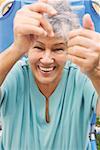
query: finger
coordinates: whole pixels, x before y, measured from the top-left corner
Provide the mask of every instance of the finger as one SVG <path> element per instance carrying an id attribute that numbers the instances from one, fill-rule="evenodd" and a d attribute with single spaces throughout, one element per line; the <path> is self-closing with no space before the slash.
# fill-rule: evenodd
<path id="1" fill-rule="evenodd" d="M 87 49 L 83 47 L 77 46 L 73 46 L 75 47 L 71 47 L 67 49 L 69 55 L 75 56 L 80 58 L 84 59 L 88 58 L 90 54 L 90 50 Z"/>
<path id="2" fill-rule="evenodd" d="M 69 60 L 75 64 L 80 68 L 81 72 L 86 73 L 93 69 L 93 66 L 91 64 L 90 65 L 86 59 L 79 58 L 75 56 L 69 55 L 68 56 L 68 60 Z"/>
<path id="3" fill-rule="evenodd" d="M 46 32 L 47 30 L 48 36 L 53 37 L 54 35 L 53 29 L 49 22 L 44 18 L 42 18 L 41 22 L 40 20 L 41 25 Z"/>
<path id="4" fill-rule="evenodd" d="M 14 20 L 18 20 L 16 21 L 21 20 L 19 21 L 23 20 L 23 17 L 26 18 L 24 17 L 28 18 L 27 17 L 39 20 L 43 17 L 43 15 L 37 12 L 36 12 L 29 10 L 25 5 L 25 7 L 17 11 L 16 15 L 14 19 Z M 22 20 L 19 19 L 20 17 L 21 19 Z M 26 19 L 25 19 L 25 20 L 26 20 Z"/>
<path id="5" fill-rule="evenodd" d="M 96 53 L 91 53 L 89 57 L 86 59 L 81 58 L 73 55 L 68 54 L 68 55 L 67 59 L 71 61 L 80 67 L 81 69 L 86 71 L 87 72 L 91 70 L 97 66 L 99 62 L 99 55 Z"/>
<path id="6" fill-rule="evenodd" d="M 83 67 L 86 63 L 86 59 L 79 58 L 79 57 L 68 54 L 67 59 L 69 60 L 81 68 L 83 68 Z"/>
<path id="7" fill-rule="evenodd" d="M 40 20 L 43 16 L 42 14 L 35 12 L 33 12 L 29 10 L 25 10 L 24 15 L 23 16 L 27 17 L 31 17 L 31 18 Z"/>
<path id="8" fill-rule="evenodd" d="M 77 36 L 73 38 L 69 40 L 68 39 L 68 43 L 67 46 L 70 47 L 77 45 L 77 46 L 81 46 L 85 48 L 95 49 L 96 45 L 96 43 L 92 41 L 92 40 L 85 37 L 79 36 Z"/>
<path id="9" fill-rule="evenodd" d="M 25 24 L 33 25 L 33 26 L 36 26 L 39 27 L 40 26 L 40 21 L 36 19 L 30 18 L 29 17 L 26 18 L 26 17 L 23 17 L 23 19 L 22 18 L 19 18 L 19 21 L 17 22 L 17 25 L 19 23 L 19 24 L 23 24 L 23 27 Z M 22 20 L 21 19 L 22 19 Z M 20 21 L 21 20 L 21 21 Z"/>
<path id="10" fill-rule="evenodd" d="M 51 16 L 52 15 L 58 14 L 57 13 L 57 12 L 51 5 L 44 3 L 40 2 L 42 3 L 37 3 L 26 6 L 32 11 L 35 11 L 41 13 L 46 13 Z"/>
<path id="11" fill-rule="evenodd" d="M 95 38 L 93 37 L 98 38 L 99 37 L 99 33 L 94 32 L 94 31 L 81 28 L 82 29 L 77 29 L 70 31 L 68 35 L 68 39 L 70 39 L 76 36 L 81 36 L 91 39 Z"/>
<path id="12" fill-rule="evenodd" d="M 27 17 L 23 17 L 23 21 L 22 19 L 21 24 L 23 24 L 23 27 L 26 23 L 27 24 L 32 26 L 32 24 L 34 29 L 34 26 L 43 28 L 48 34 L 48 36 L 52 37 L 53 36 L 54 36 L 53 30 L 51 25 L 50 25 L 46 19 L 42 18 L 41 22 L 40 20 L 39 20 Z M 22 18 L 19 18 L 20 21 Z M 18 23 L 18 22 L 17 21 L 17 23 Z"/>
<path id="13" fill-rule="evenodd" d="M 90 15 L 89 14 L 85 14 L 83 18 L 83 27 L 90 30 L 95 30 L 94 24 Z"/>
<path id="14" fill-rule="evenodd" d="M 22 18 L 20 17 L 18 19 L 20 23 L 20 20 L 21 20 L 21 23 L 23 23 L 23 26 L 24 24 L 29 24 L 29 25 L 38 26 L 38 27 L 41 26 L 48 33 L 48 36 L 53 37 L 54 36 L 53 30 L 51 24 L 44 18 L 43 17 L 41 19 L 35 19 L 35 18 L 38 18 L 36 17 L 34 18 L 32 16 L 30 17 L 30 14 L 28 15 L 27 16 L 26 15 Z M 38 17 L 39 17 L 39 16 Z M 18 22 L 17 23 L 18 23 Z"/>
<path id="15" fill-rule="evenodd" d="M 32 34 L 36 36 L 47 36 L 47 32 L 44 30 L 42 29 L 44 28 L 33 26 L 34 25 L 24 24 L 20 24 L 17 29 L 17 33 L 24 35 L 28 35 L 31 34 L 32 36 Z M 16 27 L 15 30 L 16 32 Z"/>

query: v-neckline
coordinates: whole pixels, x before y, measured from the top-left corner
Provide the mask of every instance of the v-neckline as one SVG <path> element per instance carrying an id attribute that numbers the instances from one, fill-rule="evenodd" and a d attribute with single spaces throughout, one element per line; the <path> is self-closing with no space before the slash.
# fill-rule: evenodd
<path id="1" fill-rule="evenodd" d="M 50 109 L 50 103 L 55 103 L 55 100 L 59 101 L 61 97 L 64 85 L 65 85 L 65 80 L 67 79 L 63 76 L 66 76 L 66 72 L 65 74 L 64 69 L 63 71 L 61 79 L 58 84 L 58 85 L 54 91 L 48 99 L 41 93 L 37 85 L 33 74 L 30 65 L 29 67 L 29 73 L 30 83 L 32 88 L 35 89 L 36 92 L 38 96 L 42 99 L 44 99 L 45 103 L 45 119 L 46 123 L 50 123 L 51 120 L 49 111 Z"/>

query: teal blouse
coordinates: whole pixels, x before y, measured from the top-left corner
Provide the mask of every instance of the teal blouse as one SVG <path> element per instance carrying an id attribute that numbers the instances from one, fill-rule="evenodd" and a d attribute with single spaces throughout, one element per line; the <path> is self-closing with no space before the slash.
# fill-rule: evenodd
<path id="1" fill-rule="evenodd" d="M 0 146 L 0 150 L 85 150 L 87 146 L 88 142 L 89 124 L 90 124 L 91 116 L 94 109 L 95 112 L 97 100 L 97 95 L 93 86 L 91 82 L 86 75 L 82 74 L 79 69 L 75 65 L 70 63 L 66 63 L 63 71 L 62 78 L 54 92 L 49 99 L 49 105 L 50 123 L 47 123 L 45 119 L 45 111 L 46 99 L 39 90 L 35 82 L 34 77 L 28 64 L 27 61 L 18 61 L 15 65 L 10 72 L 4 82 L 1 88 L 0 104 L 1 116 L 3 127 L 3 131 Z"/>

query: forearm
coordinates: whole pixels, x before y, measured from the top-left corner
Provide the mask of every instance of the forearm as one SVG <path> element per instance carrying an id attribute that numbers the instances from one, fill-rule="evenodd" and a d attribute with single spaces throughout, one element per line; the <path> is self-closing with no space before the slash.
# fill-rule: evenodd
<path id="1" fill-rule="evenodd" d="M 17 50 L 16 49 L 14 46 L 15 45 L 11 45 L 10 47 L 0 54 L 0 87 L 3 82 L 6 76 L 16 62 L 22 55 L 21 52 L 20 52 Z"/>
<path id="2" fill-rule="evenodd" d="M 98 94 L 98 99 L 96 108 L 96 112 L 97 116 L 100 116 L 100 78 L 97 83 L 97 80 L 94 84 L 96 90 Z"/>
<path id="3" fill-rule="evenodd" d="M 91 79 L 94 86 L 98 94 L 98 99 L 96 108 L 96 112 L 97 116 L 100 116 L 100 77 L 96 77 L 98 78 L 93 78 Z"/>
<path id="4" fill-rule="evenodd" d="M 97 104 L 97 107 L 96 112 L 97 116 L 100 116 L 100 96 L 99 96 Z"/>

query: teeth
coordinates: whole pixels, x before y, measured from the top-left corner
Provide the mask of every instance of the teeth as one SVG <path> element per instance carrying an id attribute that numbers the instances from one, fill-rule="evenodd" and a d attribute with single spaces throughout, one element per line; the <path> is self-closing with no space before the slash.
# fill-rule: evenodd
<path id="1" fill-rule="evenodd" d="M 46 68 L 42 67 L 39 66 L 40 70 L 43 71 L 48 72 L 53 70 L 54 68 L 55 67 L 50 68 Z"/>

